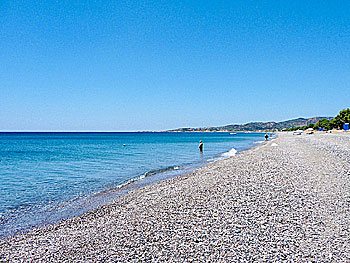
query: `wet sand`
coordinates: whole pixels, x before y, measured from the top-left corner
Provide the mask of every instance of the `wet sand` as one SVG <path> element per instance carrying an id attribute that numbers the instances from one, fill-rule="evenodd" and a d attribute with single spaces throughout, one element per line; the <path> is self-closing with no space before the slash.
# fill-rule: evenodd
<path id="1" fill-rule="evenodd" d="M 228 159 L 209 164 L 191 173 L 136 190 L 106 205 L 75 218 L 9 238 L 0 240 L 0 262 L 21 262 L 25 261 L 42 262 L 296 262 L 350 262 L 350 136 L 330 134 L 294 136 L 290 134 L 280 133 L 276 139 Z"/>

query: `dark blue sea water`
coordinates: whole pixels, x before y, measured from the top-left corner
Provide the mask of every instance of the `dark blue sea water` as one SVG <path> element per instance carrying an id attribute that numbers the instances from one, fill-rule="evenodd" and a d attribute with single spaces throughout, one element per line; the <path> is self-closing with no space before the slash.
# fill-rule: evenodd
<path id="1" fill-rule="evenodd" d="M 209 162 L 235 154 L 236 150 L 240 151 L 250 148 L 263 139 L 264 134 L 258 133 L 243 134 L 215 133 L 0 133 L 0 238 L 36 226 L 56 222 L 62 219 L 79 215 L 135 188 L 184 173 Z M 198 149 L 199 140 L 204 141 L 204 151 L 201 155 Z"/>

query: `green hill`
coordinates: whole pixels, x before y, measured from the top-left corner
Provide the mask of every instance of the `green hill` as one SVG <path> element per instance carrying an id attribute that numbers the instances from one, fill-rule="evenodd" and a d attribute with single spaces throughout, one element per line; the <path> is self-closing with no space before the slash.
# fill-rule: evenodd
<path id="1" fill-rule="evenodd" d="M 310 124 L 315 124 L 318 120 L 323 119 L 332 119 L 332 117 L 315 117 L 311 118 L 300 118 L 279 122 L 252 122 L 244 124 L 234 124 L 222 126 L 214 127 L 190 128 L 181 128 L 168 131 L 171 132 L 183 132 L 204 131 L 255 131 L 270 130 L 283 129 L 293 127 L 297 127 L 306 126 Z"/>

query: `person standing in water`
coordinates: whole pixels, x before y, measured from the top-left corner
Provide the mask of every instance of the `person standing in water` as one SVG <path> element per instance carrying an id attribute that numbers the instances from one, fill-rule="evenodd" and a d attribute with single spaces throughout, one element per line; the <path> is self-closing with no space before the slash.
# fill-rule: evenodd
<path id="1" fill-rule="evenodd" d="M 200 140 L 199 148 L 200 152 L 203 152 L 203 142 Z"/>
<path id="2" fill-rule="evenodd" d="M 269 134 L 265 133 L 265 141 L 267 141 L 269 136 L 267 135 Z"/>

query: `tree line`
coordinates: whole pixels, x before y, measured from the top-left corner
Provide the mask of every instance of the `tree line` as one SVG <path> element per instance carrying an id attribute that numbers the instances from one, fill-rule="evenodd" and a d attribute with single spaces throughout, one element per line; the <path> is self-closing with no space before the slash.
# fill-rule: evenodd
<path id="1" fill-rule="evenodd" d="M 312 129 L 317 130 L 321 128 L 324 130 L 338 129 L 342 129 L 344 124 L 350 122 L 350 109 L 348 108 L 339 112 L 339 114 L 332 119 L 331 120 L 325 119 L 321 119 L 315 124 L 310 124 L 306 126 L 298 127 L 292 127 L 284 130 L 289 131 L 304 130 L 310 128 L 314 128 Z"/>

